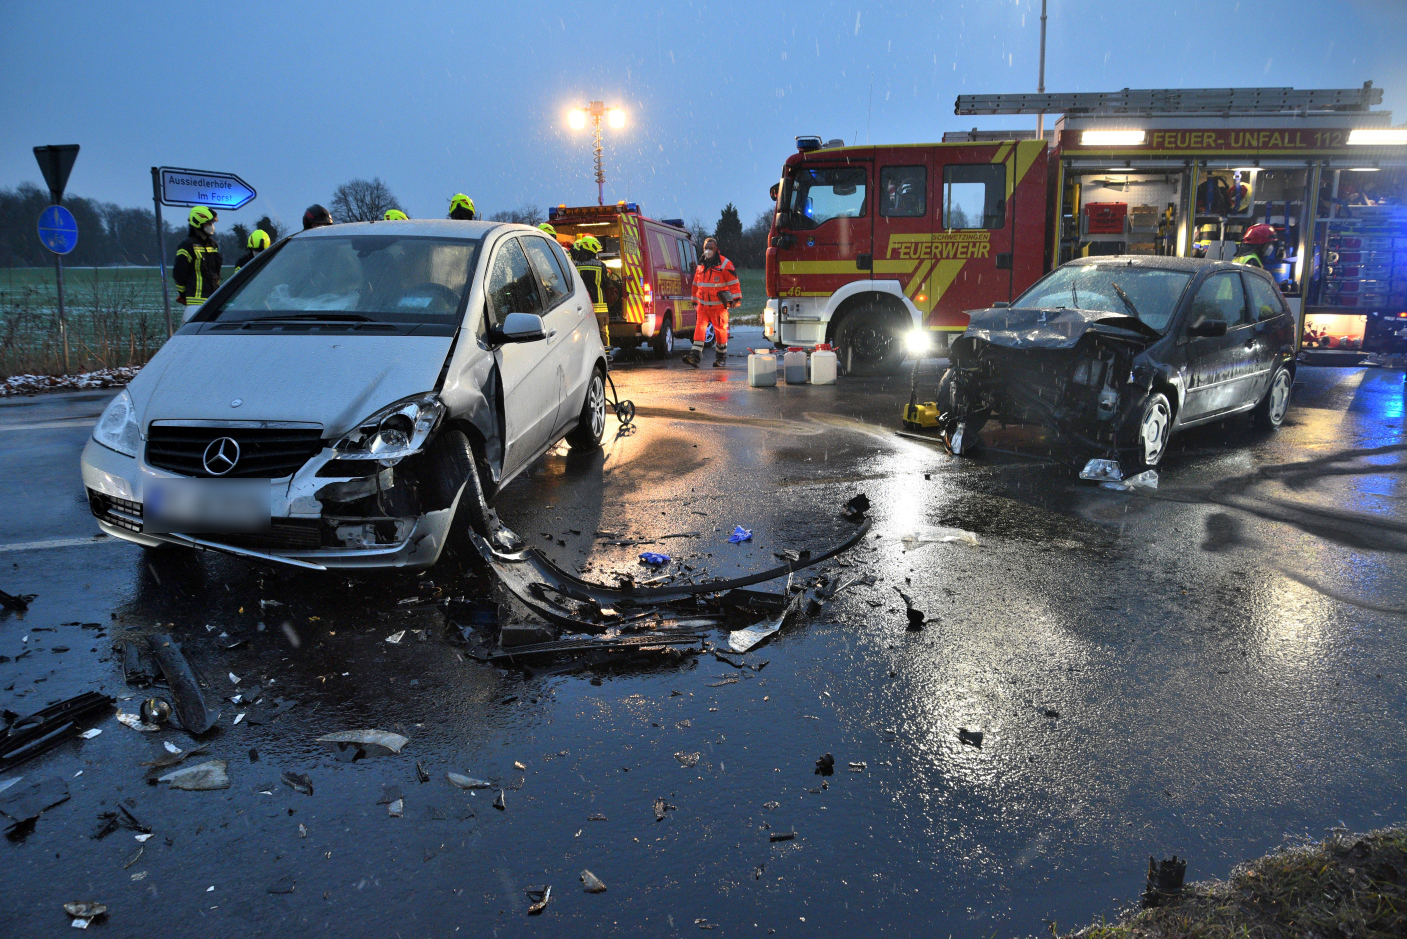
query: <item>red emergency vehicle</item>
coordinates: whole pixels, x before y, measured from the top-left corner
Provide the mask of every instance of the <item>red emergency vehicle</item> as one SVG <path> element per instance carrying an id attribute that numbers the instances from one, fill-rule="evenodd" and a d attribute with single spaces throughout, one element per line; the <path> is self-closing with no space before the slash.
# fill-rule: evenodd
<path id="1" fill-rule="evenodd" d="M 898 337 L 922 324 L 945 335 L 966 329 L 966 311 L 1011 300 L 1046 270 L 1048 153 L 1044 141 L 870 146 L 821 145 L 819 138 L 798 138 L 798 152 L 786 161 L 767 256 L 766 279 L 768 302 L 763 321 L 769 337 L 789 347 L 833 343 L 848 374 L 865 374 L 894 370 L 906 352 Z"/>
<path id="2" fill-rule="evenodd" d="M 620 202 L 613 206 L 559 206 L 549 209 L 549 221 L 560 236 L 592 235 L 601 242 L 603 250 L 598 256 L 609 271 L 605 290 L 610 318 L 611 343 L 627 351 L 649 341 L 656 354 L 665 359 L 674 352 L 676 334 L 691 336 L 695 323 L 695 308 L 692 296 L 693 273 L 697 263 L 697 251 L 681 219 L 657 220 L 642 216 L 638 203 Z"/>

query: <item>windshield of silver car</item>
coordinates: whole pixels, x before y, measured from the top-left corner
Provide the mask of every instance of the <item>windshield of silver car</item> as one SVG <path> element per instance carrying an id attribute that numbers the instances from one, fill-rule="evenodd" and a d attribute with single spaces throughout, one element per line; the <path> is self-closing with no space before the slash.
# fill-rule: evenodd
<path id="1" fill-rule="evenodd" d="M 1190 272 L 1121 265 L 1074 264 L 1059 268 L 1040 280 L 1010 305 L 1017 308 L 1062 308 L 1106 312 L 1117 315 L 1133 316 L 1161 334 L 1166 331 L 1182 294 L 1192 276 Z"/>
<path id="2" fill-rule="evenodd" d="M 367 321 L 406 324 L 458 325 L 462 298 L 469 286 L 478 240 L 376 235 L 291 239 L 220 303 L 213 316 L 199 318 L 228 322 L 289 319 Z"/>

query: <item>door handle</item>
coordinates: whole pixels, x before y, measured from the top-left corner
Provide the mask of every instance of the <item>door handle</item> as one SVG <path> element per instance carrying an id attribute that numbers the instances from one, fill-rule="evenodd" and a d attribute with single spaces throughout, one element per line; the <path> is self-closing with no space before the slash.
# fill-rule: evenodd
<path id="1" fill-rule="evenodd" d="M 556 329 L 549 329 L 546 334 L 546 339 L 550 340 L 556 337 L 558 330 Z"/>

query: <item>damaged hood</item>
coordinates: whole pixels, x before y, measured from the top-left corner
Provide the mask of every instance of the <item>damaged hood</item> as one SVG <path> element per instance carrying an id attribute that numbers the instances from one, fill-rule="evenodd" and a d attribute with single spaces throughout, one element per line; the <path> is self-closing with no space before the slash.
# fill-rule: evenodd
<path id="1" fill-rule="evenodd" d="M 143 430 L 154 420 L 209 420 L 309 422 L 321 425 L 329 436 L 340 435 L 378 409 L 407 396 L 434 390 L 452 341 L 448 336 L 286 335 L 177 335 L 171 338 L 130 387 Z"/>
<path id="2" fill-rule="evenodd" d="M 971 313 L 969 326 L 963 336 L 1014 349 L 1065 349 L 1074 347 L 1088 331 L 1136 342 L 1146 346 L 1161 338 L 1160 334 L 1135 317 L 1102 311 L 1061 308 L 994 308 Z"/>

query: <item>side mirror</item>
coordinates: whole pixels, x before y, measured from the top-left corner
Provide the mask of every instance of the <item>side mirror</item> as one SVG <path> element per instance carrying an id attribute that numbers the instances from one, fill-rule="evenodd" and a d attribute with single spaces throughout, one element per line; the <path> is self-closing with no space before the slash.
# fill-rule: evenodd
<path id="1" fill-rule="evenodd" d="M 1187 335 L 1192 338 L 1213 338 L 1226 336 L 1228 329 L 1228 325 L 1224 320 L 1207 318 L 1205 315 L 1199 314 L 1188 328 Z"/>
<path id="2" fill-rule="evenodd" d="M 489 337 L 495 344 L 521 343 L 538 341 L 546 338 L 546 333 L 541 315 L 513 312 L 506 315 L 502 327 L 492 330 Z"/>
<path id="3" fill-rule="evenodd" d="M 1010 308 L 1010 301 L 996 301 L 990 306 L 993 308 Z"/>

